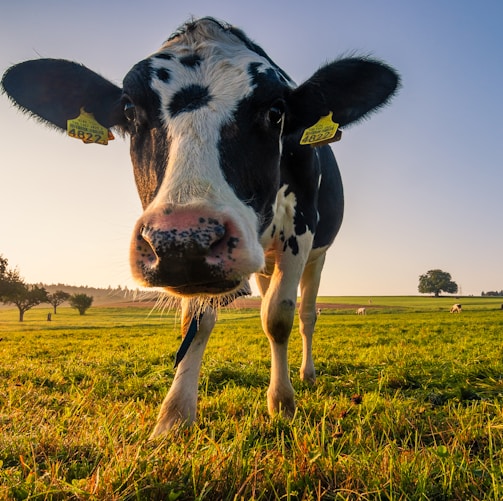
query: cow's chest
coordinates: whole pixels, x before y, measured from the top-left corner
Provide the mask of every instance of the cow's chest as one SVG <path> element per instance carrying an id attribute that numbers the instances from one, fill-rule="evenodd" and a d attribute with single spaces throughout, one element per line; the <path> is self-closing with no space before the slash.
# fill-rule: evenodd
<path id="1" fill-rule="evenodd" d="M 289 250 L 293 255 L 299 254 L 299 246 L 305 245 L 305 240 L 309 240 L 309 246 L 311 245 L 313 234 L 307 229 L 301 233 L 298 230 L 298 220 L 303 218 L 302 207 L 299 207 L 297 197 L 294 192 L 290 190 L 288 185 L 284 184 L 277 193 L 273 209 L 273 216 L 271 222 L 262 235 L 261 242 L 265 252 L 285 252 Z"/>

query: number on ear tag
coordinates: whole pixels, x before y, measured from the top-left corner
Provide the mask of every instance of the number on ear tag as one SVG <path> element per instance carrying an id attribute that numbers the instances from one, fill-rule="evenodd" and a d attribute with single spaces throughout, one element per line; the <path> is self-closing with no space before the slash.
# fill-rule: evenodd
<path id="1" fill-rule="evenodd" d="M 300 145 L 308 145 L 317 146 L 339 140 L 341 136 L 340 133 L 336 135 L 338 130 L 339 124 L 333 122 L 332 117 L 333 113 L 329 111 L 329 114 L 320 118 L 318 122 L 305 130 L 300 141 Z"/>
<path id="2" fill-rule="evenodd" d="M 113 140 L 114 137 L 111 131 L 97 122 L 92 113 L 88 113 L 81 107 L 80 114 L 77 118 L 68 120 L 67 123 L 67 132 L 70 137 L 82 140 L 85 144 L 95 143 L 105 145 L 107 145 L 109 140 Z"/>

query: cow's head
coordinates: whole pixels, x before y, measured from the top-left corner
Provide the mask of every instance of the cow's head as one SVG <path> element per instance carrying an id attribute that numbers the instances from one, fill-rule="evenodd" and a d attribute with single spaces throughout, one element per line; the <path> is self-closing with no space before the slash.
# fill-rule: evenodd
<path id="1" fill-rule="evenodd" d="M 270 221 L 274 201 L 280 185 L 280 165 L 284 136 L 297 136 L 331 111 L 334 121 L 343 126 L 358 120 L 384 103 L 397 87 L 398 78 L 394 71 L 379 62 L 360 58 L 341 59 L 323 67 L 297 89 L 279 67 L 240 31 L 209 18 L 187 24 L 151 56 L 135 65 L 126 76 L 121 89 L 85 67 L 72 62 L 43 59 L 22 63 L 7 70 L 2 83 L 15 104 L 65 131 L 68 120 L 77 117 L 82 109 L 92 114 L 101 125 L 129 134 L 136 182 L 144 211 L 135 228 L 131 246 L 131 264 L 134 277 L 145 286 L 163 286 L 170 292 L 181 295 L 226 293 L 239 288 L 250 274 L 260 270 L 264 263 L 264 252 L 260 244 L 260 234 Z"/>

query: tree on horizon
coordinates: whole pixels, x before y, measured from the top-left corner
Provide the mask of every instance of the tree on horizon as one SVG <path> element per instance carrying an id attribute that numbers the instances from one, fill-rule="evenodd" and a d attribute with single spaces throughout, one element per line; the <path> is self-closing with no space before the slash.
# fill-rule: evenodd
<path id="1" fill-rule="evenodd" d="M 454 294 L 458 292 L 458 285 L 452 279 L 450 273 L 438 269 L 428 270 L 427 274 L 420 275 L 419 280 L 418 291 L 421 293 L 431 293 L 435 295 L 435 297 L 439 297 L 441 292 L 444 292 Z"/>
<path id="2" fill-rule="evenodd" d="M 7 259 L 0 255 L 0 301 L 6 304 L 13 304 L 19 309 L 19 321 L 23 322 L 25 312 L 42 303 L 48 302 L 48 297 L 46 289 L 37 285 L 32 285 L 26 284 L 20 276 L 18 269 L 9 269 Z"/>

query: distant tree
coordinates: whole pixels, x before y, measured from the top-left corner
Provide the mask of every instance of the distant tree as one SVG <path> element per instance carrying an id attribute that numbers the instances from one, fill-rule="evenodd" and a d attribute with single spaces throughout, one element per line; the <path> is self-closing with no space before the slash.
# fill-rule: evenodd
<path id="1" fill-rule="evenodd" d="M 421 293 L 431 293 L 438 297 L 442 291 L 443 292 L 455 294 L 458 290 L 458 286 L 452 279 L 450 274 L 439 269 L 433 269 L 435 270 L 430 270 L 425 274 L 420 276 L 419 279 L 418 291 Z"/>
<path id="2" fill-rule="evenodd" d="M 84 315 L 91 306 L 93 301 L 93 297 L 85 294 L 75 294 L 69 297 L 69 301 L 71 306 L 79 311 L 80 315 Z"/>
<path id="3" fill-rule="evenodd" d="M 19 321 L 23 322 L 25 312 L 38 305 L 48 301 L 47 292 L 44 287 L 26 284 L 20 276 L 18 270 L 8 269 L 8 260 L 0 255 L 0 301 L 6 304 L 12 304 L 16 305 L 19 311 Z"/>
<path id="4" fill-rule="evenodd" d="M 19 311 L 19 320 L 21 323 L 24 319 L 24 313 L 37 305 L 48 302 L 47 292 L 45 288 L 35 285 L 29 285 L 21 282 L 18 286 L 16 292 L 10 296 L 6 302 L 11 303 L 16 305 Z"/>
<path id="5" fill-rule="evenodd" d="M 55 315 L 57 312 L 57 306 L 58 306 L 69 299 L 70 298 L 70 294 L 66 292 L 61 290 L 58 290 L 53 293 L 48 294 L 48 301 L 53 307 L 53 311 Z"/>

